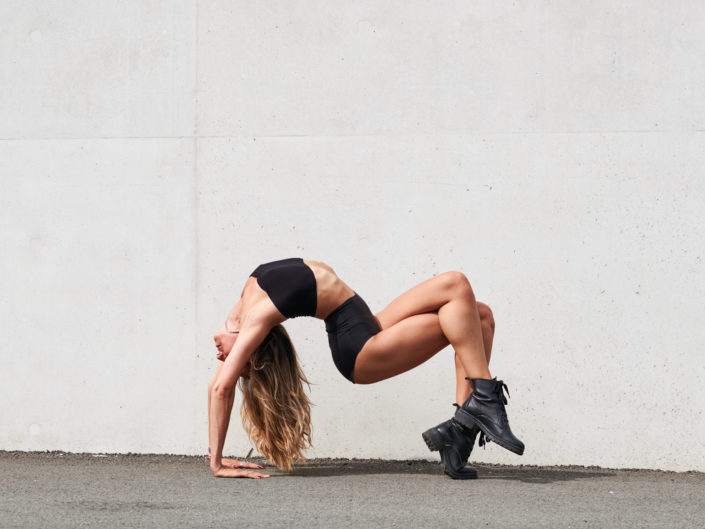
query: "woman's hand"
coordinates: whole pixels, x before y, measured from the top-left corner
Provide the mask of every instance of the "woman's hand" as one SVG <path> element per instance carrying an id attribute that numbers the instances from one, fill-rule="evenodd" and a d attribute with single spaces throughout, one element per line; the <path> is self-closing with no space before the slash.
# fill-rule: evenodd
<path id="1" fill-rule="evenodd" d="M 244 462 L 227 458 L 222 458 L 221 461 L 222 466 L 228 468 L 233 468 L 238 469 L 236 468 L 255 469 L 262 469 L 266 468 L 262 465 L 250 462 Z"/>
<path id="2" fill-rule="evenodd" d="M 266 474 L 243 468 L 235 468 L 222 466 L 218 467 L 211 466 L 211 469 L 215 477 L 240 478 L 261 479 L 271 477 L 267 474 Z"/>
<path id="3" fill-rule="evenodd" d="M 240 468 L 251 469 L 262 469 L 266 468 L 262 465 L 246 461 L 244 462 L 228 458 L 221 458 L 221 466 L 227 468 L 231 468 L 236 469 Z M 210 453 L 206 458 L 206 462 L 210 464 Z"/>

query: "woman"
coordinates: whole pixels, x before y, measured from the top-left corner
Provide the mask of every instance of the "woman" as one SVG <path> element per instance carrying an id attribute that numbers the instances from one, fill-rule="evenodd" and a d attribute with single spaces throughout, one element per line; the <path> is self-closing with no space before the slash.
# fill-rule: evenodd
<path id="1" fill-rule="evenodd" d="M 308 383 L 299 366 L 294 349 L 281 323 L 292 317 L 311 316 L 324 320 L 334 361 L 341 373 L 353 383 L 369 384 L 395 376 L 419 365 L 450 344 L 455 351 L 457 409 L 453 418 L 422 433 L 429 449 L 439 451 L 447 474 L 456 479 L 471 479 L 478 476 L 474 468 L 465 466 L 476 437 L 480 432 L 480 444 L 491 440 L 521 456 L 524 444 L 511 433 L 505 410 L 504 383 L 491 378 L 488 367 L 495 324 L 488 306 L 477 302 L 468 280 L 460 272 L 448 272 L 423 282 L 394 300 L 374 317 L 363 300 L 324 263 L 294 258 L 260 265 L 247 280 L 239 300 L 214 338 L 220 363 L 209 386 L 209 438 L 210 466 L 215 477 L 269 477 L 257 471 L 262 466 L 223 459 L 222 452 L 233 404 L 235 386 L 239 379 L 243 395 L 241 414 L 244 426 L 259 452 L 280 468 L 290 470 L 294 461 L 303 459 L 303 450 L 310 445 L 310 404 L 302 386 Z"/>

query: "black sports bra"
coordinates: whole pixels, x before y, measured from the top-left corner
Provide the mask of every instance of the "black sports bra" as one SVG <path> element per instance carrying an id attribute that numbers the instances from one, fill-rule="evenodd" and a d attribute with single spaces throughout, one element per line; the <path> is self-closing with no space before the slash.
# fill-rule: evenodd
<path id="1" fill-rule="evenodd" d="M 258 284 L 268 295 L 281 314 L 287 318 L 292 318 L 300 316 L 315 316 L 317 305 L 317 298 L 316 281 L 313 271 L 305 264 L 301 258 L 290 258 L 259 265 L 250 275 L 256 277 Z"/>

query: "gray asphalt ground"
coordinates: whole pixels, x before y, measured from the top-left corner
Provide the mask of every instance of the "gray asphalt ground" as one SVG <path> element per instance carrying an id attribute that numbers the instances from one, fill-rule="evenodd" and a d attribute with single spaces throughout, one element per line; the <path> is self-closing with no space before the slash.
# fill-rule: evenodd
<path id="1" fill-rule="evenodd" d="M 108 455 L 0 452 L 0 525 L 3 529 L 104 528 L 245 528 L 249 527 L 304 528 L 358 527 L 363 528 L 653 528 L 705 528 L 705 474 L 567 467 L 532 467 L 478 466 L 480 479 L 473 481 L 454 481 L 446 477 L 437 463 L 416 461 L 346 460 L 315 460 L 288 475 L 269 467 L 272 477 L 265 480 L 219 479 L 212 477 L 203 458 L 176 456 Z"/>

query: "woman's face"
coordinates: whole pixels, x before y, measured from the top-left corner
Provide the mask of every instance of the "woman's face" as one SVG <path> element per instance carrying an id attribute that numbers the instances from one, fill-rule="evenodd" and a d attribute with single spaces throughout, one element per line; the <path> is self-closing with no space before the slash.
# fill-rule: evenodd
<path id="1" fill-rule="evenodd" d="M 217 360 L 224 361 L 230 353 L 237 339 L 239 331 L 231 330 L 227 322 L 215 333 L 214 338 L 215 345 L 218 352 L 216 353 Z"/>

